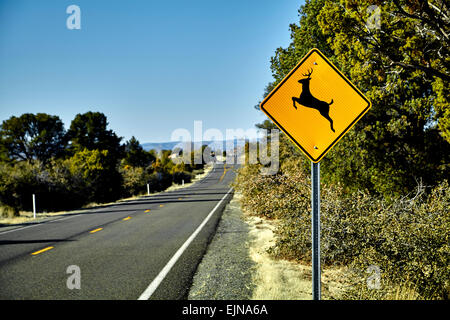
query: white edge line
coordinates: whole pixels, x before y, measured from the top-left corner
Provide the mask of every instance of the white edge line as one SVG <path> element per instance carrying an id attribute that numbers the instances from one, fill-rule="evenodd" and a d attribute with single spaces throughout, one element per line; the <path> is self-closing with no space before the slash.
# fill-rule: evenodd
<path id="1" fill-rule="evenodd" d="M 40 224 L 41 223 L 38 223 L 34 224 L 27 226 L 15 228 L 1 232 L 0 231 L 0 235 L 6 234 L 11 232 L 27 229 L 33 227 L 34 227 Z"/>
<path id="2" fill-rule="evenodd" d="M 57 216 L 53 216 L 57 218 L 51 219 L 52 217 L 45 218 L 49 220 L 43 220 L 35 222 L 30 222 L 30 226 L 19 227 L 8 230 L 1 232 L 0 231 L 0 235 L 22 230 L 38 226 L 43 225 L 47 223 L 51 223 L 58 222 L 71 219 L 80 216 L 81 216 L 85 213 L 81 212 L 83 213 L 76 213 L 70 216 L 64 218 L 64 214 Z M 119 205 L 115 205 L 115 206 L 104 208 L 99 209 L 90 211 L 91 210 L 87 210 L 87 212 L 96 213 L 103 212 L 101 211 L 117 207 Z M 133 213 L 137 212 L 137 210 L 131 212 L 129 213 Z"/>
<path id="3" fill-rule="evenodd" d="M 183 244 L 172 257 L 169 261 L 155 278 L 146 289 L 140 296 L 137 300 L 148 300 L 152 295 L 164 279 L 181 256 L 190 244 L 215 212 L 217 209 L 232 190 L 232 187 L 228 191 L 216 206 L 212 210 L 199 226 Z"/>
<path id="4" fill-rule="evenodd" d="M 67 217 L 56 218 L 51 220 L 46 220 L 34 222 L 35 223 L 32 222 L 31 221 L 29 226 L 19 227 L 8 230 L 1 232 L 0 231 L 0 235 L 1 235 L 16 231 L 19 231 L 30 228 L 46 224 L 46 223 L 50 223 L 57 222 L 70 219 L 82 215 L 80 214 L 75 214 L 75 215 Z M 49 217 L 50 219 L 52 218 L 50 217 Z"/>

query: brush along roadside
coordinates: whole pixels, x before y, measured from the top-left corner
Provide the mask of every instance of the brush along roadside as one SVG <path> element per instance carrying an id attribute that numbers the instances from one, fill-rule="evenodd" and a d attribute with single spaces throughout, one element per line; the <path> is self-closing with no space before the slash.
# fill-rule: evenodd
<path id="1" fill-rule="evenodd" d="M 20 211 L 18 216 L 14 216 L 11 214 L 3 214 L 3 210 L 7 208 L 0 206 L 0 226 L 12 226 L 20 224 L 42 221 L 67 214 L 74 214 L 86 212 L 86 209 L 97 208 L 114 205 L 118 203 L 134 200 L 138 199 L 147 195 L 147 194 L 140 195 L 124 198 L 117 201 L 108 203 L 90 203 L 84 206 L 80 209 L 54 212 L 38 212 L 35 220 L 33 216 L 33 212 L 27 211 Z M 174 183 L 164 191 L 153 193 L 150 195 L 156 195 L 164 192 L 176 190 L 188 187 L 200 181 L 210 173 L 213 167 L 211 164 L 206 164 L 203 170 L 196 172 L 195 176 L 190 182 L 183 185 Z"/>
<path id="2" fill-rule="evenodd" d="M 195 300 L 306 300 L 312 299 L 311 288 L 311 266 L 299 264 L 297 262 L 274 258 L 267 250 L 275 244 L 275 236 L 274 231 L 277 226 L 277 221 L 248 215 L 241 210 L 240 194 L 235 194 L 233 198 L 224 211 L 215 235 L 208 247 L 207 251 L 197 269 L 189 294 L 188 299 Z M 349 284 L 348 273 L 345 268 L 329 268 L 323 272 L 323 299 L 339 299 L 343 291 Z"/>

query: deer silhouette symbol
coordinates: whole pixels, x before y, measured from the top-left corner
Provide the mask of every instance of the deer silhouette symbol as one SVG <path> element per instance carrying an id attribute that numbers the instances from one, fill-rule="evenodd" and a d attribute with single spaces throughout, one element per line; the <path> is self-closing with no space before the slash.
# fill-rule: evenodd
<path id="1" fill-rule="evenodd" d="M 333 102 L 333 98 L 330 103 L 319 100 L 312 95 L 309 88 L 311 77 L 313 71 L 312 69 L 306 74 L 302 74 L 307 78 L 298 80 L 298 81 L 302 86 L 303 89 L 299 97 L 292 97 L 293 105 L 295 109 L 297 109 L 296 102 L 306 107 L 315 109 L 326 119 L 330 122 L 331 129 L 334 133 L 333 122 L 329 115 L 330 106 Z"/>

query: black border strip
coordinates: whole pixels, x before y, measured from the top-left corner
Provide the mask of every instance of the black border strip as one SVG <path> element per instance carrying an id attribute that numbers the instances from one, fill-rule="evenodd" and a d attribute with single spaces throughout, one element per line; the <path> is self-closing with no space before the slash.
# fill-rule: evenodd
<path id="1" fill-rule="evenodd" d="M 312 161 L 316 163 L 320 161 L 325 155 L 351 128 L 371 107 L 371 103 L 342 73 L 342 72 L 335 67 L 318 49 L 314 48 L 307 53 L 297 65 L 289 73 L 282 81 L 263 101 L 260 105 L 261 110 L 301 149 L 307 156 Z M 363 110 L 349 125 L 317 158 L 312 157 L 289 133 L 287 130 L 282 127 L 266 109 L 264 109 L 264 105 L 276 92 L 296 71 L 307 59 L 314 51 L 325 60 L 332 69 L 336 72 L 353 88 L 368 105 Z"/>

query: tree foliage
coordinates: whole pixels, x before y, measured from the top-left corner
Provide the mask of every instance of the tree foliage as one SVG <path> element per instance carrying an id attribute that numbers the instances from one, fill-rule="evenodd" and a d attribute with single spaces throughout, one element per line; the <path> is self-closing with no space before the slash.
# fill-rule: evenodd
<path id="1" fill-rule="evenodd" d="M 67 160 L 68 162 L 71 173 L 75 176 L 80 176 L 85 183 L 85 191 L 87 195 L 88 201 L 93 202 L 100 202 L 99 203 L 112 201 L 117 199 L 121 196 L 122 177 L 118 171 L 115 164 L 111 162 L 108 150 L 92 150 L 84 149 L 84 150 L 76 152 L 74 156 Z"/>
<path id="2" fill-rule="evenodd" d="M 391 294 L 393 289 L 405 285 L 411 285 L 421 299 L 446 299 L 450 293 L 448 282 L 450 274 L 449 262 L 450 194 L 448 182 L 444 181 L 433 189 L 425 191 L 423 186 L 418 187 L 415 193 L 386 201 L 383 197 L 360 191 L 349 193 L 344 191 L 341 185 L 321 184 L 321 260 L 324 266 L 332 265 L 347 266 L 363 274 L 370 265 L 377 265 L 382 271 L 382 288 L 368 293 L 366 282 L 356 283 L 346 292 L 347 298 L 361 298 L 361 288 L 367 290 L 362 293 L 362 298 L 382 298 Z M 251 214 L 272 219 L 278 219 L 275 244 L 268 250 L 276 257 L 310 263 L 311 259 L 311 183 L 309 174 L 300 160 L 292 158 L 283 162 L 280 173 L 273 175 L 260 175 L 260 165 L 248 165 L 240 169 L 235 185 L 237 191 L 242 195 L 241 202 L 244 209 Z"/>
<path id="3" fill-rule="evenodd" d="M 323 161 L 323 178 L 329 182 L 342 182 L 348 190 L 365 189 L 381 193 L 387 196 L 402 194 L 413 189 L 420 179 L 429 184 L 434 184 L 449 176 L 450 149 L 449 128 L 449 98 L 448 11 L 446 1 L 392 1 L 376 2 L 376 8 L 373 1 L 309 0 L 300 9 L 300 22 L 290 26 L 292 41 L 288 48 L 278 48 L 270 63 L 275 81 L 266 87 L 266 95 L 291 70 L 304 54 L 313 47 L 317 47 L 335 63 L 372 102 L 373 107 L 333 149 Z M 373 7 L 378 9 L 380 19 L 375 26 L 368 24 L 374 13 Z"/>
<path id="4" fill-rule="evenodd" d="M 123 162 L 124 165 L 128 165 L 134 167 L 148 167 L 151 163 L 155 161 L 156 157 L 151 153 L 144 150 L 137 139 L 133 136 L 130 140 L 125 143 L 124 157 Z"/>
<path id="5" fill-rule="evenodd" d="M 300 23 L 291 25 L 291 44 L 286 48 L 278 48 L 271 62 L 274 81 L 266 87 L 266 95 L 277 85 L 309 50 L 316 46 L 372 101 L 373 107 L 333 149 L 322 162 L 321 204 L 322 212 L 322 227 L 321 248 L 323 264 L 346 265 L 364 275 L 369 265 L 378 266 L 382 273 L 382 290 L 367 290 L 366 277 L 351 275 L 352 279 L 364 280 L 349 287 L 345 294 L 345 298 L 394 298 L 398 288 L 411 290 L 415 297 L 427 299 L 449 299 L 449 260 L 448 231 L 450 222 L 448 177 L 450 160 L 449 117 L 449 57 L 448 52 L 449 12 L 448 3 L 444 1 L 400 0 L 378 1 L 330 0 L 309 0 L 299 9 Z M 311 253 L 311 215 L 309 163 L 285 135 L 280 135 L 280 170 L 276 175 L 266 176 L 260 174 L 260 164 L 246 165 L 240 170 L 235 185 L 238 192 L 242 193 L 242 206 L 252 214 L 278 220 L 275 245 L 269 250 L 276 256 L 310 263 Z M 266 121 L 256 127 L 272 129 L 274 125 Z"/>
<path id="6" fill-rule="evenodd" d="M 51 211 L 78 208 L 92 202 L 101 203 L 114 201 L 122 197 L 128 197 L 145 193 L 148 183 L 151 192 L 161 191 L 167 188 L 173 183 L 189 182 L 194 176 L 193 170 L 197 167 L 183 162 L 176 164 L 171 160 L 171 150 L 164 150 L 158 155 L 155 150 L 145 151 L 134 136 L 122 146 L 120 143 L 121 139 L 111 130 L 107 128 L 108 124 L 106 116 L 98 112 L 89 112 L 75 116 L 67 133 L 59 117 L 45 114 L 24 114 L 18 118 L 14 116 L 2 123 L 0 130 L 0 214 L 18 215 L 21 210 L 30 211 L 32 194 L 36 195 L 39 211 Z"/>
<path id="7" fill-rule="evenodd" d="M 61 156 L 66 146 L 66 140 L 64 126 L 62 122 L 58 116 L 54 116 L 43 113 L 33 114 L 27 113 L 17 117 L 13 116 L 2 123 L 0 129 L 0 153 L 3 159 L 18 160 L 24 160 L 31 162 L 37 160 L 46 163 L 53 157 L 57 157 Z"/>
<path id="8" fill-rule="evenodd" d="M 77 114 L 72 121 L 69 129 L 67 135 L 70 141 L 70 148 L 74 155 L 77 151 L 81 151 L 85 149 L 92 150 L 108 150 L 110 159 L 116 160 L 123 157 L 123 151 L 124 147 L 120 144 L 122 138 L 118 137 L 113 131 L 107 129 L 108 123 L 107 118 L 103 113 L 97 112 L 87 112 L 83 114 Z"/>

